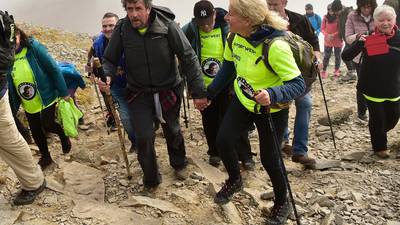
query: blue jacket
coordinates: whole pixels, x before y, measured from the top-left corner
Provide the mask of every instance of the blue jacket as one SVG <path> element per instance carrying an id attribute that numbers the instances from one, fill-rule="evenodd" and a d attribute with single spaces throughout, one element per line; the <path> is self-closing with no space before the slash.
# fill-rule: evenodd
<path id="1" fill-rule="evenodd" d="M 199 59 L 200 61 L 201 59 L 201 46 L 199 32 L 199 28 L 193 18 L 192 21 L 182 27 L 182 29 Z M 222 37 L 223 43 L 225 46 L 225 43 L 227 36 L 229 32 L 229 27 L 227 23 L 224 19 L 224 17 L 227 13 L 227 11 L 221 8 L 215 8 L 216 12 L 216 21 L 213 29 L 217 28 L 221 28 L 222 32 Z"/>
<path id="2" fill-rule="evenodd" d="M 319 36 L 319 35 L 321 31 L 321 26 L 322 22 L 321 17 L 317 14 L 313 13 L 315 14 L 309 15 L 304 15 L 307 17 L 315 31 L 315 35 L 318 36 Z"/>
<path id="3" fill-rule="evenodd" d="M 86 86 L 85 82 L 82 77 L 78 70 L 76 68 L 74 64 L 67 62 L 57 62 L 66 83 L 67 89 L 76 89 L 79 87 L 83 90 Z"/>
<path id="4" fill-rule="evenodd" d="M 45 107 L 51 103 L 59 97 L 63 97 L 68 96 L 67 87 L 62 74 L 58 66 L 56 61 L 52 58 L 45 47 L 34 38 L 29 38 L 27 47 L 28 49 L 26 56 L 34 75 L 34 77 L 42 103 Z M 8 84 L 10 99 L 10 104 L 13 110 L 17 111 L 19 108 L 21 100 L 18 94 L 15 89 L 10 70 L 7 75 Z"/>
<path id="5" fill-rule="evenodd" d="M 94 57 L 98 57 L 103 64 L 103 56 L 106 48 L 108 44 L 105 35 L 102 33 L 100 33 L 100 34 L 94 42 L 93 45 L 94 53 Z M 125 73 L 120 76 L 115 76 L 113 80 L 113 84 L 115 84 L 121 87 L 126 87 L 127 82 L 126 78 L 126 74 Z M 118 66 L 122 67 L 125 72 L 125 68 L 126 68 L 124 63 L 125 61 L 123 55 L 121 58 Z"/>

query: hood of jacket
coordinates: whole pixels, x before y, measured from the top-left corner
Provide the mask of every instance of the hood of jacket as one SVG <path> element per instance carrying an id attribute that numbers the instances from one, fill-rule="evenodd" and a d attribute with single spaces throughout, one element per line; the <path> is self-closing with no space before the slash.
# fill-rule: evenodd
<path id="1" fill-rule="evenodd" d="M 265 39 L 272 39 L 279 36 L 284 36 L 286 33 L 286 31 L 277 30 L 273 28 L 268 25 L 264 24 L 265 25 L 261 25 L 252 35 L 251 33 L 250 37 L 246 40 L 250 43 L 255 47 L 264 42 Z"/>
<path id="2" fill-rule="evenodd" d="M 166 34 L 168 33 L 168 28 L 170 23 L 175 19 L 175 15 L 169 8 L 160 6 L 154 6 L 153 4 L 150 14 L 150 24 L 148 32 Z"/>

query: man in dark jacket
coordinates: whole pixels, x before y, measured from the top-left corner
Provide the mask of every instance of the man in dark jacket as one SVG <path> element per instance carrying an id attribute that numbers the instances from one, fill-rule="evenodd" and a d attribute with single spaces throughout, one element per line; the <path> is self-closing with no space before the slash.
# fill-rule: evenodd
<path id="1" fill-rule="evenodd" d="M 205 88 L 201 74 L 201 69 L 196 55 L 179 26 L 174 20 L 175 16 L 168 8 L 153 6 L 150 0 L 123 0 L 123 6 L 127 13 L 126 17 L 120 20 L 115 28 L 103 58 L 105 74 L 114 76 L 120 58 L 123 53 L 125 57 L 127 84 L 127 98 L 137 140 L 138 159 L 144 173 L 144 184 L 146 189 L 153 189 L 161 183 L 161 178 L 158 168 L 154 144 L 155 132 L 153 126 L 160 121 L 166 138 L 170 164 L 175 170 L 175 174 L 178 179 L 185 179 L 187 175 L 186 167 L 187 163 L 184 141 L 179 122 L 179 114 L 183 89 L 182 79 L 179 73 L 175 55 L 179 59 L 183 74 L 187 77 L 188 87 L 196 107 L 200 110 L 204 110 L 208 105 Z"/>
<path id="2" fill-rule="evenodd" d="M 6 73 L 11 69 L 14 60 L 15 40 L 15 26 L 13 18 L 6 13 L 0 12 L 0 96 L 0 157 L 12 168 L 21 184 L 22 188 L 21 192 L 16 197 L 14 200 L 14 205 L 24 205 L 33 203 L 38 194 L 40 194 L 44 189 L 46 185 L 43 174 L 38 165 L 34 161 L 29 146 L 18 131 L 13 118 L 8 98 Z"/>
<path id="3" fill-rule="evenodd" d="M 345 49 L 349 47 L 349 46 L 345 40 L 345 26 L 348 14 L 352 11 L 353 11 L 353 7 L 344 7 L 341 2 L 340 0 L 334 0 L 332 4 L 332 11 L 338 16 L 339 20 L 339 35 L 341 39 L 345 42 Z M 346 66 L 348 71 L 345 76 L 341 77 L 343 81 L 347 81 L 356 80 L 357 76 L 356 75 L 355 66 L 354 66 L 352 61 L 347 61 L 343 60 Z"/>
<path id="4" fill-rule="evenodd" d="M 206 86 L 210 84 L 222 65 L 225 44 L 229 28 L 224 18 L 228 11 L 221 8 L 215 8 L 211 2 L 206 0 L 199 0 L 194 7 L 194 18 L 182 28 L 192 47 L 195 51 L 198 57 L 202 69 L 203 79 Z M 202 116 L 203 127 L 208 146 L 209 164 L 214 166 L 218 166 L 221 160 L 219 156 L 219 152 L 216 147 L 216 139 L 219 127 L 229 104 L 230 96 L 230 87 L 226 87 L 211 103 L 205 110 L 201 112 Z M 252 157 L 250 144 L 246 132 L 239 142 L 237 148 L 240 159 L 245 169 L 251 169 L 256 165 Z"/>
<path id="5" fill-rule="evenodd" d="M 285 138 L 285 145 L 283 150 L 287 153 L 292 154 L 292 161 L 305 165 L 306 167 L 313 168 L 315 164 L 315 160 L 309 157 L 307 153 L 308 151 L 308 131 L 311 113 L 312 103 L 311 93 L 307 92 L 300 97 L 295 99 L 296 111 L 294 130 L 293 146 L 288 145 L 289 141 L 289 131 L 286 127 Z M 282 17 L 289 21 L 289 30 L 294 33 L 302 37 L 306 41 L 311 44 L 314 49 L 315 54 L 318 59 L 320 59 L 320 54 L 319 41 L 308 19 L 302 15 L 285 9 L 288 0 L 266 0 L 270 9 L 276 11 Z"/>

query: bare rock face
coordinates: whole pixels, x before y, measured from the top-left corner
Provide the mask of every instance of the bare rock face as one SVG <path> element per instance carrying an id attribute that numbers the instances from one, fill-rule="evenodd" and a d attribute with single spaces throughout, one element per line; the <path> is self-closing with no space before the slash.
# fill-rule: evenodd
<path id="1" fill-rule="evenodd" d="M 350 108 L 344 108 L 342 109 L 337 109 L 330 112 L 330 118 L 333 125 L 339 125 L 349 120 L 350 116 L 353 114 L 353 110 Z M 318 122 L 321 125 L 325 126 L 329 126 L 329 121 L 327 116 L 325 115 L 326 116 L 319 117 Z"/>

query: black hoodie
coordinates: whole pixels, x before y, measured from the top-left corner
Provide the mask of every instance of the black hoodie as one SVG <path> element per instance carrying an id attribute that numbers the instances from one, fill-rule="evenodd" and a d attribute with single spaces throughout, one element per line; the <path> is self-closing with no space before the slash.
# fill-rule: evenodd
<path id="1" fill-rule="evenodd" d="M 171 89 L 181 83 L 182 79 L 179 74 L 177 63 L 175 56 L 179 59 L 182 70 L 187 77 L 188 86 L 193 98 L 202 98 L 206 96 L 205 89 L 202 78 L 201 69 L 196 55 L 182 31 L 174 20 L 175 16 L 168 8 L 156 6 L 152 6 L 149 19 L 149 25 L 145 34 L 140 34 L 137 29 L 133 28 L 128 17 L 121 19 L 116 26 L 109 43 L 105 51 L 103 59 L 105 74 L 113 76 L 121 56 L 124 53 L 126 66 L 125 70 L 127 78 L 127 88 L 132 91 L 156 92 Z"/>

